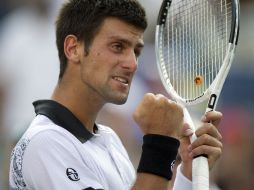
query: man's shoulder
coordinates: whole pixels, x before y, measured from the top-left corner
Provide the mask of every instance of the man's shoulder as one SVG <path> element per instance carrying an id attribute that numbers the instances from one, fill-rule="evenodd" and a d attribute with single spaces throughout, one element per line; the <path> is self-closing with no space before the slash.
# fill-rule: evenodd
<path id="1" fill-rule="evenodd" d="M 97 124 L 97 129 L 98 127 L 99 134 L 109 136 L 116 141 L 120 141 L 120 139 L 117 133 L 111 128 L 105 125 L 99 124 Z"/>
<path id="2" fill-rule="evenodd" d="M 68 132 L 64 129 L 62 127 L 58 126 L 45 116 L 41 115 L 37 115 L 31 123 L 30 125 L 23 135 L 19 140 L 13 150 L 12 153 L 11 157 L 12 159 L 17 156 L 23 156 L 27 150 L 28 149 L 37 150 L 36 152 L 42 151 L 45 150 L 45 152 L 49 151 L 50 149 L 54 149 L 57 145 L 60 147 L 67 147 L 67 145 L 72 145 L 71 141 L 67 138 L 68 136 Z"/>
<path id="3" fill-rule="evenodd" d="M 24 134 L 21 139 L 35 140 L 38 139 L 34 137 L 38 136 L 42 137 L 44 136 L 48 138 L 49 141 L 50 139 L 51 138 L 56 139 L 57 137 L 61 138 L 61 136 L 68 134 L 66 130 L 63 128 L 57 125 L 47 117 L 43 115 L 37 115 L 31 123 L 30 125 Z"/>
<path id="4" fill-rule="evenodd" d="M 10 187 L 20 187 L 17 189 L 23 189 L 26 185 L 25 180 L 25 176 L 27 176 L 23 173 L 31 170 L 25 169 L 30 167 L 31 165 L 36 163 L 40 161 L 45 161 L 45 155 L 49 155 L 57 149 L 63 149 L 66 145 L 63 140 L 64 140 L 59 129 L 49 120 L 44 116 L 36 116 L 26 131 L 16 144 L 12 151 L 10 161 Z M 31 168 L 32 171 L 36 170 L 34 164 Z M 57 147 L 57 141 L 61 142 Z"/>
<path id="5" fill-rule="evenodd" d="M 101 124 L 96 124 L 97 127 L 100 132 L 106 133 L 110 133 L 115 134 L 114 130 L 108 126 Z"/>

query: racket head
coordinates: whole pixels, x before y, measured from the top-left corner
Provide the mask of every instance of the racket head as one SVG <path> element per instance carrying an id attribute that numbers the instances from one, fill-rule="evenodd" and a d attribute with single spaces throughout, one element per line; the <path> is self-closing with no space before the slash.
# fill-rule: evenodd
<path id="1" fill-rule="evenodd" d="M 190 105 L 198 103 L 208 98 L 211 93 L 211 89 L 217 78 L 225 78 L 229 69 L 232 60 L 231 58 L 238 40 L 239 30 L 239 4 L 238 0 L 163 0 L 157 21 L 155 41 L 155 48 L 157 60 L 157 65 L 162 82 L 165 88 L 171 97 L 177 101 L 185 105 Z"/>

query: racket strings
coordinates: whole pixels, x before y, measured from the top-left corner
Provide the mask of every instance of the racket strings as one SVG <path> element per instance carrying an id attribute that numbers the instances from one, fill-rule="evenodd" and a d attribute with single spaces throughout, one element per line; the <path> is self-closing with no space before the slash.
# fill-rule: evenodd
<path id="1" fill-rule="evenodd" d="M 177 93 L 182 97 L 186 99 L 194 99 L 199 96 L 210 86 L 217 74 L 224 60 L 227 48 L 231 23 L 231 1 L 225 0 L 177 0 L 172 2 L 171 6 L 168 13 L 165 26 L 162 30 L 161 45 L 161 56 L 165 64 L 163 73 L 169 80 Z"/>

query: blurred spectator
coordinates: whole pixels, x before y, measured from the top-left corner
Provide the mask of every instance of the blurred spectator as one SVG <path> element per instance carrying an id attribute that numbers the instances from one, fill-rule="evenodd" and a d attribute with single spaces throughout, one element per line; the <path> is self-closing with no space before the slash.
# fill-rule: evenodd
<path id="1" fill-rule="evenodd" d="M 0 86 L 5 86 L 4 97 L 4 102 L 2 106 L 2 118 L 0 140 L 5 139 L 4 155 L 1 150 L 2 160 L 4 160 L 4 164 L 0 163 L 0 185 L 3 180 L 1 176 L 4 176 L 4 184 L 7 184 L 8 176 L 10 151 L 17 138 L 23 133 L 34 114 L 32 103 L 35 99 L 49 98 L 52 90 L 57 81 L 58 73 L 58 57 L 55 43 L 54 24 L 53 18 L 56 13 L 55 8 L 61 0 L 54 1 L 46 0 L 23 0 L 15 1 L 18 8 L 4 17 L 1 24 L 0 42 Z M 8 188 L 0 186 L 3 189 Z"/>
<path id="2" fill-rule="evenodd" d="M 252 190 L 254 186 L 254 151 L 253 147 L 254 143 L 254 103 L 253 99 L 254 95 L 254 90 L 253 86 L 254 82 L 254 48 L 253 43 L 254 37 L 253 32 L 254 26 L 254 11 L 253 13 L 254 5 L 254 1 L 240 0 L 241 6 L 241 15 L 239 44 L 238 45 L 235 58 L 230 73 L 229 78 L 227 79 L 219 101 L 220 103 L 219 108 L 222 112 L 224 116 L 220 129 L 223 137 L 223 152 L 222 157 L 213 172 L 212 178 L 216 187 L 212 190 Z"/>
<path id="3" fill-rule="evenodd" d="M 1 134 L 3 134 L 3 125 L 2 124 L 3 120 L 2 116 L 3 108 L 3 104 L 4 90 L 4 86 L 0 83 L 0 167 L 0 171 L 3 171 L 3 166 L 2 164 L 4 159 L 4 155 L 3 152 L 4 154 L 5 140 L 3 135 L 2 136 Z M 0 172 L 0 187 L 2 189 L 1 187 L 3 187 L 3 180 L 2 180 L 4 177 L 4 173 L 2 172 Z M 0 78 L 1 80 L 1 76 Z"/>
<path id="4" fill-rule="evenodd" d="M 221 124 L 222 127 L 221 130 L 223 137 L 223 153 L 219 163 L 218 164 L 216 169 L 213 174 L 213 180 L 217 185 L 218 189 L 225 190 L 252 190 L 254 185 L 253 176 L 254 178 L 254 162 L 253 164 L 254 157 L 253 142 L 254 144 L 253 125 L 254 121 L 252 115 L 244 107 L 239 106 L 235 107 L 223 108 L 224 118 Z"/>
<path id="5" fill-rule="evenodd" d="M 8 1 L 6 0 L 1 0 L 0 13 L 0 22 L 1 24 L 1 19 L 7 14 L 9 10 Z"/>
<path id="6" fill-rule="evenodd" d="M 24 5 L 6 17 L 2 26 L 2 34 L 0 38 L 1 43 L 0 48 L 0 72 L 8 86 L 6 98 L 5 102 L 4 115 L 5 120 L 3 125 L 8 129 L 8 133 L 16 135 L 21 134 L 27 123 L 33 115 L 32 101 L 39 98 L 48 98 L 53 87 L 57 81 L 58 69 L 58 58 L 55 45 L 54 22 L 52 19 L 51 6 L 50 1 L 40 0 L 25 0 Z"/>

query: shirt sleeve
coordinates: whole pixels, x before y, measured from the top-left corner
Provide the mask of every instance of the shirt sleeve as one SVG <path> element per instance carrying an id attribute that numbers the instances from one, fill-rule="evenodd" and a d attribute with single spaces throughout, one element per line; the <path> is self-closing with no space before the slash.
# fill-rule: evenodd
<path id="1" fill-rule="evenodd" d="M 55 131 L 43 131 L 33 137 L 29 143 L 24 154 L 23 165 L 22 171 L 24 176 L 23 177 L 28 189 L 45 190 L 56 190 L 71 189 L 75 190 L 88 189 L 104 189 L 99 180 L 98 175 L 89 165 L 89 163 L 85 159 L 78 154 L 81 154 L 77 151 L 75 146 L 66 138 L 62 135 Z"/>
<path id="2" fill-rule="evenodd" d="M 183 175 L 180 169 L 181 165 L 181 163 L 177 168 L 176 176 L 173 188 L 173 190 L 192 190 L 192 182 Z"/>

